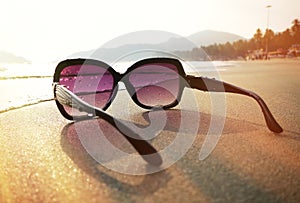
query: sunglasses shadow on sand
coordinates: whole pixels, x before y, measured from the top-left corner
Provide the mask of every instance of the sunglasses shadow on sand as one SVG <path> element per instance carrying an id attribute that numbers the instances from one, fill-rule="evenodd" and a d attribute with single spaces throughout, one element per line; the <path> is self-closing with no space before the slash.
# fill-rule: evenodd
<path id="1" fill-rule="evenodd" d="M 279 133 L 283 131 L 271 113 L 264 101 L 255 93 L 227 83 L 213 79 L 202 77 L 197 77 L 185 74 L 182 64 L 179 60 L 172 58 L 151 58 L 142 60 L 134 64 L 123 74 L 118 73 L 108 65 L 100 61 L 89 59 L 76 59 L 66 60 L 59 63 L 56 69 L 53 82 L 54 94 L 57 106 L 63 116 L 70 120 L 79 120 L 95 118 L 101 118 L 105 120 L 113 126 L 120 132 L 127 142 L 129 142 L 140 155 L 147 155 L 141 157 L 147 162 L 157 166 L 162 165 L 162 159 L 157 151 L 150 143 L 143 139 L 139 134 L 128 127 L 121 121 L 106 113 L 105 110 L 110 106 L 118 91 L 118 81 L 124 82 L 127 90 L 130 94 L 133 101 L 139 106 L 145 109 L 159 110 L 160 109 L 168 109 L 176 106 L 180 101 L 184 88 L 191 88 L 211 92 L 221 92 L 234 93 L 248 96 L 256 100 L 262 111 L 268 128 L 275 133 Z"/>
<path id="2" fill-rule="evenodd" d="M 79 122 L 82 128 L 88 129 L 92 122 L 96 122 L 106 131 L 102 133 L 115 147 L 128 152 L 129 153 L 134 153 L 136 152 L 132 146 L 126 141 L 121 133 L 114 127 L 103 119 L 99 118 L 100 119 L 86 120 L 78 121 L 67 124 L 61 131 L 61 145 L 63 150 L 81 170 L 95 179 L 100 182 L 104 182 L 106 185 L 119 191 L 125 192 L 131 194 L 135 194 L 144 195 L 152 194 L 159 189 L 165 187 L 168 183 L 171 178 L 170 174 L 165 170 L 160 171 L 156 173 L 145 175 L 147 176 L 131 176 L 130 181 L 134 180 L 138 183 L 134 184 L 131 182 L 129 184 L 127 179 L 123 180 L 124 175 L 107 169 L 97 162 L 86 150 L 83 146 L 76 130 L 75 124 L 76 126 Z M 100 135 L 96 133 L 91 133 L 86 135 L 96 139 Z M 106 163 L 107 162 L 114 161 L 108 157 L 104 157 Z M 104 152 L 106 148 L 98 148 L 100 153 Z M 145 166 L 151 168 L 150 164 Z"/>
<path id="3" fill-rule="evenodd" d="M 105 120 L 98 118 L 99 119 L 77 121 L 66 125 L 61 132 L 61 145 L 63 150 L 73 161 L 76 165 L 86 173 L 109 186 L 113 188 L 116 187 L 124 192 L 135 194 L 138 190 L 142 195 L 150 194 L 165 186 L 172 177 L 166 169 L 159 172 L 142 176 L 137 176 L 138 184 L 134 185 L 127 183 L 126 180 L 122 180 L 120 174 L 107 170 L 96 161 L 86 150 L 83 146 L 76 130 L 78 123 L 80 128 L 87 129 L 88 133 L 85 134 L 96 140 L 99 135 L 96 131 L 89 131 L 90 125 L 95 121 L 103 130 L 103 134 L 110 142 L 115 147 L 128 153 L 137 153 L 133 147 L 128 143 L 124 137 L 118 130 Z M 197 140 L 203 140 L 209 128 L 211 116 L 210 114 L 196 112 L 192 112 L 185 110 L 172 109 L 168 110 L 164 110 L 167 116 L 166 123 L 160 135 L 149 142 L 155 146 L 153 147 L 160 148 L 155 144 L 159 143 L 163 143 L 166 145 L 173 141 L 174 135 L 178 132 L 181 119 L 181 115 L 183 112 L 188 114 L 192 113 L 200 114 L 200 127 L 197 133 Z M 248 122 L 230 118 L 226 118 L 226 122 L 223 133 L 226 134 L 234 134 L 244 132 L 249 132 L 249 129 L 256 131 L 259 126 Z M 151 120 L 156 119 L 160 119 L 160 115 L 159 111 L 148 111 L 141 114 L 132 115 L 133 119 L 143 117 L 146 124 L 143 125 L 127 121 L 120 120 L 122 123 L 133 124 L 142 129 L 147 127 L 149 123 L 151 113 Z M 105 146 L 98 146 L 99 154 L 105 154 Z M 105 161 L 107 162 L 114 161 L 108 157 Z M 147 165 L 151 168 L 151 164 Z M 170 138 L 170 131 L 172 135 Z"/>

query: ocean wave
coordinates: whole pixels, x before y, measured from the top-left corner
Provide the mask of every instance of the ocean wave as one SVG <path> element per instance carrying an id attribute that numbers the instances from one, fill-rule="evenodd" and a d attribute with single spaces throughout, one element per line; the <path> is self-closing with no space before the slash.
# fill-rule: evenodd
<path id="1" fill-rule="evenodd" d="M 6 71 L 8 69 L 1 67 L 0 66 L 0 71 Z"/>
<path id="2" fill-rule="evenodd" d="M 52 77 L 31 77 L 25 76 L 23 77 L 12 77 L 16 79 L 9 79 L 5 78 L 4 80 L 0 80 L 0 88 L 2 95 L 0 98 L 0 111 L 6 111 L 35 103 L 53 98 L 52 85 Z"/>
<path id="3" fill-rule="evenodd" d="M 51 78 L 54 76 L 43 76 L 35 75 L 37 76 L 32 75 L 34 76 L 30 75 L 32 76 L 0 76 L 0 80 L 9 80 L 20 79 L 24 79 L 39 78 Z"/>
<path id="4" fill-rule="evenodd" d="M 21 105 L 11 106 L 4 109 L 0 109 L 0 113 L 4 113 L 9 111 L 18 109 L 29 106 L 34 105 L 45 102 L 52 101 L 55 99 L 53 98 L 49 99 L 45 99 L 39 100 L 33 102 L 29 102 L 28 104 L 28 102 Z"/>

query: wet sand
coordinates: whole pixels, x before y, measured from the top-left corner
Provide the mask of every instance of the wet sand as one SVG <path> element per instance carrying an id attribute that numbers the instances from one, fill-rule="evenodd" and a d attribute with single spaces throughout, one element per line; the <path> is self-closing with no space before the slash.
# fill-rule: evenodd
<path id="1" fill-rule="evenodd" d="M 250 98 L 238 95 L 227 94 L 227 110 L 225 126 L 220 140 L 212 154 L 202 162 L 198 160 L 199 152 L 210 124 L 210 104 L 207 93 L 194 91 L 200 104 L 197 112 L 201 118 L 201 122 L 196 139 L 189 151 L 182 159 L 166 170 L 153 174 L 141 176 L 131 176 L 117 173 L 103 167 L 90 157 L 82 146 L 74 129 L 74 125 L 62 117 L 53 101 L 30 106 L 0 114 L 0 190 L 0 202 L 202 202 L 300 202 L 300 90 L 300 60 L 272 60 L 270 61 L 258 61 L 234 62 L 236 67 L 229 67 L 227 71 L 221 73 L 221 78 L 228 82 L 255 92 L 263 98 L 273 114 L 285 131 L 280 134 L 275 134 L 268 130 L 258 105 Z M 130 121 L 145 124 L 143 117 L 145 111 L 128 102 L 130 99 L 128 95 L 120 93 L 108 112 L 122 119 L 127 119 L 122 115 L 124 107 L 130 106 Z M 180 123 L 180 117 L 178 108 L 167 112 L 168 119 L 163 134 L 166 138 L 160 137 L 161 142 L 168 142 L 167 137 L 175 133 Z M 100 125 L 105 125 L 109 133 L 115 133 L 115 130 L 103 121 L 99 121 Z"/>

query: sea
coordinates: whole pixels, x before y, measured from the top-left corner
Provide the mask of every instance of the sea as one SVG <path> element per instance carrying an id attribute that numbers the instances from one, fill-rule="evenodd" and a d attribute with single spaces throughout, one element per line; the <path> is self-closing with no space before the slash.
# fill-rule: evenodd
<path id="1" fill-rule="evenodd" d="M 11 64 L 0 63 L 0 113 L 24 107 L 25 106 L 32 105 L 47 101 L 53 100 L 53 93 L 52 84 L 53 76 L 57 63 L 27 63 L 19 64 L 15 63 Z M 225 61 L 189 61 L 183 62 L 183 66 L 186 73 L 197 75 L 204 75 L 209 77 L 213 77 L 221 71 L 226 71 L 229 67 L 234 66 L 234 63 Z M 119 72 L 125 72 L 128 67 L 133 63 L 131 62 L 121 62 L 112 66 Z M 124 89 L 124 86 L 120 86 L 120 90 Z"/>

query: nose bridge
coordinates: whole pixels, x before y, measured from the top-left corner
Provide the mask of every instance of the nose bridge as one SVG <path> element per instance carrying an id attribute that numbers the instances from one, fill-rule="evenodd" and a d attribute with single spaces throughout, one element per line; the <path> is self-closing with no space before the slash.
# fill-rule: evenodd
<path id="1" fill-rule="evenodd" d="M 132 97 L 135 95 L 135 89 L 133 85 L 130 81 L 129 78 L 130 74 L 130 70 L 129 72 L 125 71 L 127 72 L 120 74 L 119 72 L 118 78 L 119 76 L 118 81 L 119 86 L 120 84 L 120 89 L 122 89 L 122 87 L 127 91 L 131 98 Z"/>
<path id="2" fill-rule="evenodd" d="M 129 82 L 128 74 L 129 75 L 126 71 L 125 73 L 117 73 L 116 78 L 117 81 L 115 82 L 119 83 L 120 82 L 125 84 L 126 86 Z"/>
<path id="3" fill-rule="evenodd" d="M 117 71 L 115 75 L 116 83 L 119 83 L 120 81 L 124 82 L 124 79 L 127 74 L 128 73 L 123 73 L 123 74 L 118 72 Z"/>
<path id="4" fill-rule="evenodd" d="M 117 84 L 122 78 L 122 74 L 118 73 L 120 72 L 115 72 L 114 75 L 116 82 Z"/>
<path id="5" fill-rule="evenodd" d="M 115 85 L 120 87 L 118 89 L 122 90 L 123 89 L 127 89 L 128 92 L 128 82 L 129 84 L 127 77 L 127 73 L 123 73 L 115 72 L 114 75 L 115 81 Z"/>

